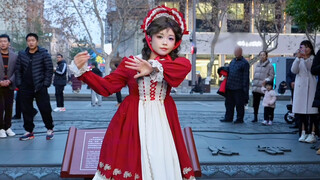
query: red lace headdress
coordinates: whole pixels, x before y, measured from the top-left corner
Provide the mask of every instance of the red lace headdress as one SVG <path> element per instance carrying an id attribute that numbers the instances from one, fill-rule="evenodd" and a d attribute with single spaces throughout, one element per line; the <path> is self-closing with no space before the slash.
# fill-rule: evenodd
<path id="1" fill-rule="evenodd" d="M 141 25 L 141 28 L 145 34 L 145 37 L 149 47 L 153 52 L 153 50 L 150 43 L 151 39 L 146 33 L 146 31 L 148 27 L 152 22 L 154 20 L 160 17 L 167 17 L 177 22 L 179 25 L 183 33 L 184 34 L 188 34 L 188 32 L 186 28 L 186 23 L 181 12 L 174 8 L 170 8 L 163 5 L 161 6 L 159 6 L 149 11 L 143 22 L 143 25 Z M 178 42 L 176 42 L 176 44 L 174 48 L 175 49 L 179 47 L 182 41 L 182 39 Z"/>

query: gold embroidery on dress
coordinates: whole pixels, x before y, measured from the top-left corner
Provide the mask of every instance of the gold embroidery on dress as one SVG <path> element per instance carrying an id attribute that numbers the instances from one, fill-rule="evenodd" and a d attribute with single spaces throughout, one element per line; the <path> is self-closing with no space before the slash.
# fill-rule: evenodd
<path id="1" fill-rule="evenodd" d="M 192 172 L 192 168 L 190 167 L 187 168 L 187 167 L 183 169 L 183 174 L 185 175 L 188 174 L 191 170 Z"/>
<path id="2" fill-rule="evenodd" d="M 113 175 L 116 175 L 114 176 L 119 175 L 121 174 L 121 170 L 120 170 L 116 168 L 115 170 L 114 168 Z"/>
<path id="3" fill-rule="evenodd" d="M 105 164 L 104 168 L 105 172 L 107 170 L 111 170 L 111 166 L 109 164 Z"/>
<path id="4" fill-rule="evenodd" d="M 125 171 L 123 177 L 125 178 L 132 177 L 132 175 L 129 171 Z"/>

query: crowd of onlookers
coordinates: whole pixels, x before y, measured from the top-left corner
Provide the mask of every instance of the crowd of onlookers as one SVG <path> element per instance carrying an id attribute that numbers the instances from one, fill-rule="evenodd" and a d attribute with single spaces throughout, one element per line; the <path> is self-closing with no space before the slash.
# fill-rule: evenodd
<path id="1" fill-rule="evenodd" d="M 294 55 L 295 59 L 287 76 L 289 81 L 288 85 L 292 92 L 292 111 L 295 116 L 295 127 L 299 129 L 299 142 L 316 143 L 319 136 L 319 121 L 320 99 L 320 84 L 318 80 L 320 73 L 320 52 L 319 50 L 316 56 L 312 43 L 307 40 L 302 41 L 298 50 Z M 222 82 L 224 87 L 220 86 L 219 93 L 225 95 L 225 105 L 226 109 L 225 118 L 220 120 L 222 122 L 233 122 L 234 124 L 243 123 L 245 105 L 248 104 L 249 98 L 249 63 L 242 55 L 242 47 L 237 47 L 234 52 L 235 57 L 227 67 L 223 67 L 219 69 L 219 73 L 225 72 L 226 82 Z M 274 78 L 275 74 L 273 66 L 268 59 L 268 55 L 267 51 L 262 51 L 259 53 L 260 61 L 256 63 L 252 85 L 252 91 L 254 115 L 252 122 L 254 123 L 259 122 L 258 113 L 261 98 L 263 98 L 262 103 L 264 107 L 264 118 L 262 122 L 263 125 L 270 126 L 273 124 L 274 112 L 276 105 L 276 93 L 274 90 Z M 233 121 L 234 113 L 234 108 L 236 108 L 237 113 L 235 122 Z M 320 155 L 320 148 L 316 153 Z"/>
<path id="2" fill-rule="evenodd" d="M 0 63 L 0 103 L 0 137 L 14 136 L 15 134 L 11 128 L 12 110 L 14 95 L 14 90 L 18 90 L 16 96 L 16 115 L 12 118 L 21 118 L 20 110 L 23 115 L 25 133 L 19 140 L 26 140 L 34 138 L 33 130 L 34 128 L 33 118 L 37 114 L 37 110 L 33 106 L 33 100 L 35 99 L 47 131 L 46 139 L 53 139 L 53 124 L 50 101 L 47 88 L 51 85 L 53 73 L 54 75 L 53 84 L 55 87 L 57 107 L 53 111 L 65 111 L 63 94 L 64 88 L 67 83 L 67 64 L 62 55 L 57 54 L 57 66 L 53 68 L 51 57 L 47 50 L 38 46 L 38 36 L 30 32 L 26 37 L 28 47 L 23 51 L 16 54 L 9 49 L 10 43 L 10 37 L 5 34 L 0 35 L 0 46 L 1 50 Z M 318 80 L 320 73 L 320 50 L 316 56 L 313 46 L 310 41 L 306 40 L 301 42 L 300 47 L 294 55 L 296 58 L 293 63 L 291 69 L 287 75 L 288 85 L 292 92 L 292 111 L 295 115 L 295 127 L 299 129 L 299 142 L 316 143 L 319 132 L 320 86 Z M 223 71 L 219 70 L 219 72 L 225 72 L 226 81 L 220 89 L 219 92 L 225 96 L 225 105 L 226 109 L 225 118 L 219 121 L 223 122 L 244 123 L 245 106 L 249 101 L 249 72 L 250 66 L 248 62 L 242 55 L 242 47 L 237 47 L 234 52 L 235 57 L 227 67 L 223 67 Z M 268 59 L 268 55 L 267 51 L 261 51 L 259 54 L 260 61 L 256 63 L 252 84 L 252 91 L 254 115 L 253 123 L 259 122 L 258 113 L 261 98 L 263 98 L 262 103 L 264 107 L 264 117 L 262 124 L 268 126 L 273 125 L 274 111 L 276 104 L 276 94 L 273 83 L 275 74 L 273 66 Z M 203 84 L 200 74 L 198 73 L 196 87 L 189 93 L 196 92 L 203 93 Z M 71 75 L 73 92 L 78 93 L 81 88 L 81 82 L 75 77 Z M 96 105 L 101 106 L 101 96 L 92 91 L 92 106 Z M 93 72 L 102 77 L 102 73 L 97 67 L 97 63 L 92 63 L 91 67 Z M 233 121 L 234 111 L 235 107 L 237 112 L 236 119 L 237 120 Z M 121 104 L 121 94 L 117 94 L 119 101 Z"/>
<path id="3" fill-rule="evenodd" d="M 38 43 L 38 35 L 30 32 L 26 37 L 27 47 L 24 51 L 20 51 L 17 55 L 10 47 L 10 37 L 6 34 L 0 34 L 0 51 L 1 49 L 0 63 L 0 138 L 4 138 L 8 136 L 15 136 L 15 134 L 11 128 L 11 119 L 21 119 L 23 116 L 23 126 L 26 131 L 24 135 L 19 138 L 21 140 L 29 140 L 34 138 L 33 130 L 35 126 L 33 122 L 35 116 L 38 112 L 33 105 L 34 98 L 35 99 L 43 121 L 47 130 L 46 140 L 53 139 L 54 134 L 53 130 L 54 126 L 51 112 L 62 112 L 66 111 L 64 104 L 64 89 L 69 79 L 72 83 L 72 89 L 74 93 L 80 93 L 82 82 L 75 77 L 72 73 L 68 73 L 68 67 L 67 63 L 64 59 L 62 54 L 56 54 L 57 63 L 56 67 L 53 67 L 51 56 L 46 49 L 39 46 Z M 52 83 L 55 88 L 56 103 L 57 107 L 52 110 L 48 92 L 48 88 Z M 96 105 L 101 106 L 102 100 L 101 96 L 92 90 L 91 91 L 91 105 L 94 106 Z M 95 61 L 91 65 L 91 70 L 99 76 L 103 75 Z M 117 95 L 118 107 L 122 100 L 121 93 L 118 91 Z M 16 114 L 12 117 L 13 104 L 15 95 Z M 114 71 L 119 62 L 114 62 Z M 13 94 L 16 90 L 16 95 Z"/>

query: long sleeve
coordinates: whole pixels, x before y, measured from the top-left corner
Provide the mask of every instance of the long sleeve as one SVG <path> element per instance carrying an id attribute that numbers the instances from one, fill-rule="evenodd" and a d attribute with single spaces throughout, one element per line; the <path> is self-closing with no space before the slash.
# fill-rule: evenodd
<path id="1" fill-rule="evenodd" d="M 96 92 L 101 95 L 106 96 L 106 97 L 121 90 L 127 83 L 128 79 L 128 73 L 126 72 L 130 71 L 129 69 L 125 68 L 125 63 L 124 63 L 126 58 L 124 58 L 124 59 L 119 66 L 114 72 L 107 76 L 103 78 L 97 75 L 90 71 L 85 72 L 84 74 L 77 78 L 88 84 L 90 88 L 91 88 Z"/>
<path id="2" fill-rule="evenodd" d="M 299 73 L 299 69 L 300 59 L 298 58 L 296 58 L 293 63 L 291 68 L 291 72 L 294 74 L 298 74 Z"/>
<path id="3" fill-rule="evenodd" d="M 270 63 L 270 69 L 269 70 L 267 79 L 269 79 L 269 81 L 273 81 L 275 72 L 274 73 L 274 69 L 272 65 Z"/>
<path id="4" fill-rule="evenodd" d="M 45 70 L 45 74 L 44 85 L 45 87 L 49 87 L 51 85 L 53 73 L 53 64 L 51 59 L 51 55 L 50 57 L 49 53 L 46 52 L 45 55 L 44 64 Z"/>
<path id="5" fill-rule="evenodd" d="M 14 67 L 13 66 L 14 69 L 12 74 L 10 78 L 9 79 L 14 86 L 15 86 L 15 72 L 16 68 Z"/>
<path id="6" fill-rule="evenodd" d="M 20 52 L 16 61 L 15 70 L 15 82 L 17 87 L 19 87 L 21 84 L 22 79 L 21 64 L 21 57 Z"/>
<path id="7" fill-rule="evenodd" d="M 320 75 L 320 50 L 319 50 L 316 55 L 313 61 L 313 62 L 311 69 L 311 73 L 314 75 Z"/>
<path id="8" fill-rule="evenodd" d="M 185 78 L 187 74 L 191 71 L 191 65 L 189 60 L 185 58 L 181 57 L 177 58 L 173 61 L 169 60 L 159 61 L 162 65 L 163 69 L 164 78 L 170 86 L 175 87 L 179 86 Z"/>
<path id="9" fill-rule="evenodd" d="M 276 94 L 274 90 L 273 89 L 270 93 L 271 99 L 270 100 L 270 104 L 274 105 L 276 102 Z"/>
<path id="10" fill-rule="evenodd" d="M 61 75 L 65 73 L 67 69 L 67 64 L 65 63 L 60 63 L 62 64 L 58 65 L 58 69 L 57 67 L 55 74 L 56 73 Z"/>

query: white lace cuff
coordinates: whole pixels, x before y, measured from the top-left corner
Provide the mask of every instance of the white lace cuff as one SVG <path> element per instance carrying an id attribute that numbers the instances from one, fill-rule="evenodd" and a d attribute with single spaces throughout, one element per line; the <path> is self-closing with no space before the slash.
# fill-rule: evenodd
<path id="1" fill-rule="evenodd" d="M 149 60 L 149 62 L 154 70 L 150 75 L 151 80 L 158 82 L 162 81 L 164 77 L 163 74 L 163 68 L 161 63 L 160 63 L 156 60 Z"/>
<path id="2" fill-rule="evenodd" d="M 90 71 L 90 70 L 87 65 L 86 63 L 82 68 L 78 69 L 78 68 L 75 64 L 73 60 L 69 66 L 70 71 L 76 76 L 74 77 L 79 77 L 83 74 L 88 71 Z"/>

